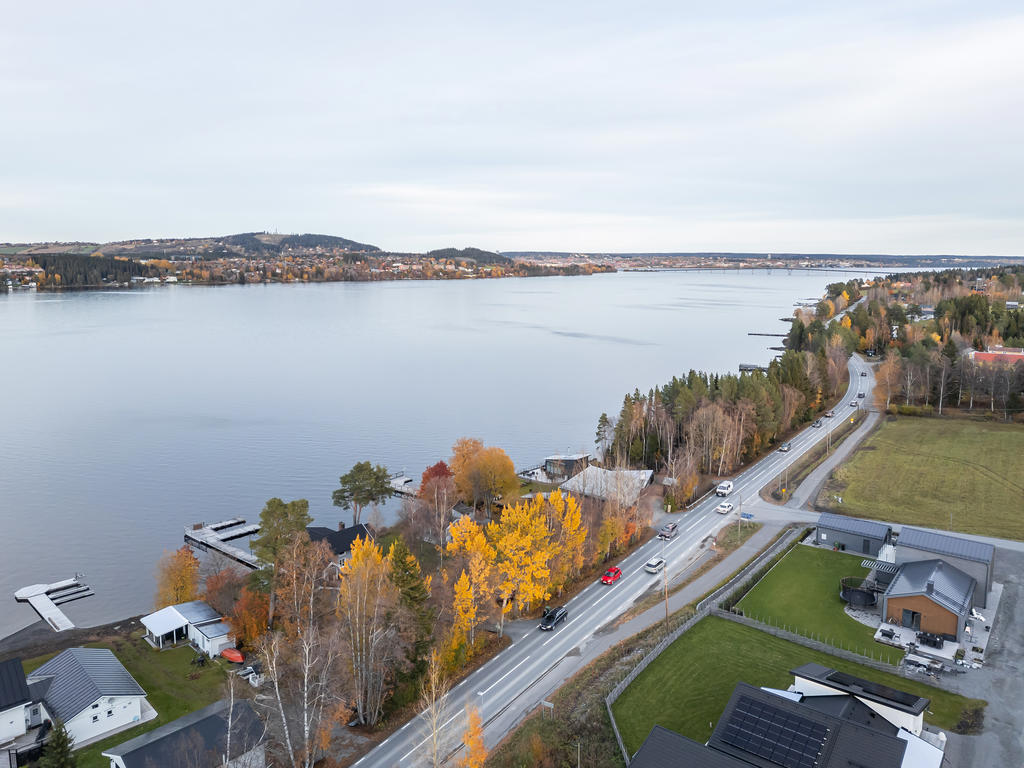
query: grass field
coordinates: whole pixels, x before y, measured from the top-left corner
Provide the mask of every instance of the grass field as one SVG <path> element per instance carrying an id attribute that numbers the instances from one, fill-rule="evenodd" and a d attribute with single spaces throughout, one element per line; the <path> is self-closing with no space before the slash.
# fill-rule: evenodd
<path id="1" fill-rule="evenodd" d="M 1024 540 L 1024 440 L 1024 426 L 969 421 L 904 417 L 883 423 L 844 466 L 839 467 L 823 490 L 818 505 L 847 515 L 1020 540 Z M 833 500 L 836 495 L 842 497 L 841 505 Z"/>
<path id="2" fill-rule="evenodd" d="M 789 670 L 805 663 L 814 662 L 931 699 L 925 718 L 927 722 L 945 729 L 955 728 L 965 710 L 986 706 L 986 702 L 962 697 L 916 681 L 884 673 L 785 641 L 751 628 L 722 619 L 710 617 L 703 620 L 669 647 L 626 689 L 612 707 L 627 750 L 632 754 L 638 749 L 654 725 L 661 725 L 701 743 L 706 741 L 738 682 L 784 689 L 793 682 Z"/>
<path id="3" fill-rule="evenodd" d="M 840 578 L 851 576 L 866 577 L 868 570 L 860 566 L 863 555 L 854 555 L 798 545 L 764 577 L 737 605 L 745 615 L 779 626 L 785 625 L 799 634 L 819 637 L 831 645 L 878 656 L 885 661 L 896 665 L 903 654 L 897 649 L 876 643 L 873 639 L 873 629 L 845 615 L 843 602 L 838 595 Z"/>
<path id="4" fill-rule="evenodd" d="M 221 660 L 213 661 L 202 667 L 194 667 L 189 663 L 195 654 L 191 648 L 183 647 L 157 652 L 142 640 L 140 632 L 130 638 L 112 637 L 108 642 L 90 643 L 89 647 L 109 648 L 146 692 L 148 701 L 159 714 L 155 719 L 84 748 L 76 753 L 78 768 L 108 768 L 109 760 L 101 756 L 102 751 L 155 728 L 218 700 L 224 696 L 225 662 Z M 28 673 L 39 667 L 55 654 L 24 660 L 23 666 Z"/>

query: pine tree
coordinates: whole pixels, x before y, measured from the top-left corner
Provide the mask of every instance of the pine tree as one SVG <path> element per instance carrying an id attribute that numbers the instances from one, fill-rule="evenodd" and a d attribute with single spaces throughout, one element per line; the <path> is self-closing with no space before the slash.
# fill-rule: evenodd
<path id="1" fill-rule="evenodd" d="M 76 758 L 72 751 L 73 741 L 62 722 L 58 720 L 54 722 L 53 727 L 39 763 L 39 768 L 76 768 L 77 764 Z"/>

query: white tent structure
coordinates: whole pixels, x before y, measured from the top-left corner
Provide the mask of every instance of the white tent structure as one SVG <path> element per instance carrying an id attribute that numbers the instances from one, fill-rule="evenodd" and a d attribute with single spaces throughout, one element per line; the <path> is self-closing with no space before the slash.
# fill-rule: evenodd
<path id="1" fill-rule="evenodd" d="M 154 646 L 162 649 L 165 644 L 173 644 L 187 639 L 212 658 L 223 649 L 233 645 L 233 640 L 229 633 L 230 629 L 222 620 L 220 615 L 203 601 L 192 601 L 187 603 L 165 607 L 140 619 L 147 631 L 147 639 Z"/>
<path id="2" fill-rule="evenodd" d="M 625 470 L 621 469 L 609 470 L 589 465 L 582 471 L 561 484 L 560 488 L 574 494 L 595 498 L 606 501 L 614 500 L 626 508 L 636 504 L 642 491 L 650 484 L 653 478 L 653 470 Z"/>

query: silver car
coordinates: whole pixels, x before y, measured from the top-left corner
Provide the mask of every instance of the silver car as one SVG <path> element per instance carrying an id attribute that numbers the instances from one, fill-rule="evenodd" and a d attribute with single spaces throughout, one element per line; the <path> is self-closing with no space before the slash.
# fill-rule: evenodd
<path id="1" fill-rule="evenodd" d="M 666 562 L 664 558 L 660 557 L 654 557 L 644 565 L 644 570 L 649 573 L 655 574 L 661 571 L 665 566 Z"/>

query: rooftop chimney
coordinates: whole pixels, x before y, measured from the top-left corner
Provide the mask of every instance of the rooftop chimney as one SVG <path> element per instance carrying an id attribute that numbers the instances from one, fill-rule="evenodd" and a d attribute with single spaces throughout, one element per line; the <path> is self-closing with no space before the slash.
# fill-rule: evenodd
<path id="1" fill-rule="evenodd" d="M 926 594 L 932 594 L 934 590 L 934 581 L 931 579 L 929 579 L 926 585 Z"/>

